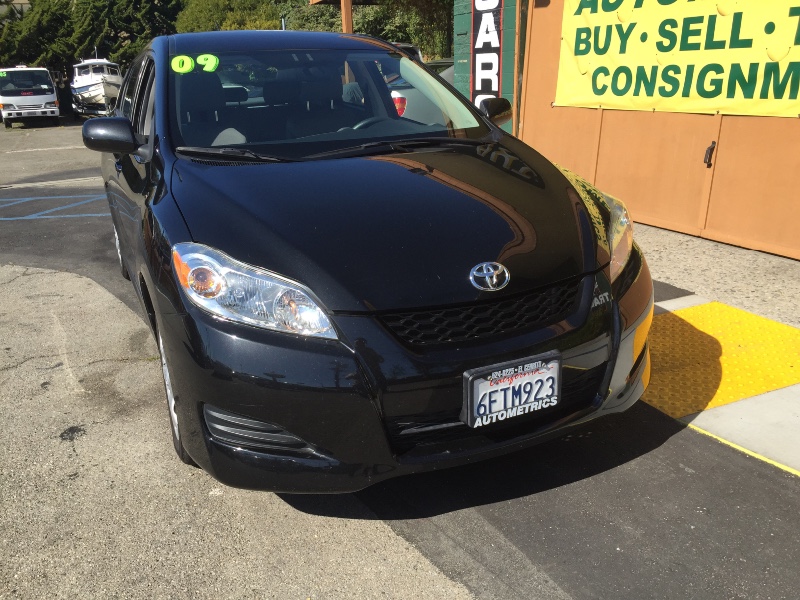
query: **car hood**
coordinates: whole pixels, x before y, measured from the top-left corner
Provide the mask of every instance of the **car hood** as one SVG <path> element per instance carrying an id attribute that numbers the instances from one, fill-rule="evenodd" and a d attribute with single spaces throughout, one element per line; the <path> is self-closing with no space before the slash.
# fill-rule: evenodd
<path id="1" fill-rule="evenodd" d="M 523 144 L 508 137 L 503 144 L 438 148 L 376 156 L 283 163 L 232 164 L 194 159 L 176 161 L 172 182 L 173 193 L 194 241 L 216 248 L 245 263 L 265 268 L 308 286 L 330 311 L 359 312 L 443 306 L 511 296 L 563 281 L 597 269 L 594 234 L 583 204 L 567 191 L 571 184 L 555 166 Z M 482 262 L 499 262 L 511 273 L 506 288 L 493 292 L 478 291 L 470 282 L 470 270 Z"/>

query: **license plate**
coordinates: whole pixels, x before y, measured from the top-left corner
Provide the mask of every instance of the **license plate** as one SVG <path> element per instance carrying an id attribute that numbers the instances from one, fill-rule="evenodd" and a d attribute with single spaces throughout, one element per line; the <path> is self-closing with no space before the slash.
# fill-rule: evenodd
<path id="1" fill-rule="evenodd" d="M 23 113 L 23 116 L 37 116 L 38 113 L 35 111 L 28 111 Z"/>
<path id="2" fill-rule="evenodd" d="M 560 356 L 557 351 L 521 360 L 468 371 L 464 373 L 464 405 L 460 419 L 472 428 L 477 428 L 503 422 L 556 406 L 560 402 L 561 380 L 561 365 Z"/>

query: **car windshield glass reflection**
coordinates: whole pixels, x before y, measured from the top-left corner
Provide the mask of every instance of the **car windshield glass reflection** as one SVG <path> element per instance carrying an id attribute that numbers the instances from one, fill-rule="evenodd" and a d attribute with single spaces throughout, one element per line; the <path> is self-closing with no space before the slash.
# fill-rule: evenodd
<path id="1" fill-rule="evenodd" d="M 421 67 L 397 52 L 351 51 L 307 51 L 303 50 L 171 56 L 170 95 L 174 100 L 171 120 L 176 146 L 199 148 L 238 147 L 269 155 L 296 158 L 328 153 L 381 140 L 441 137 L 481 139 L 491 131 L 464 99 L 457 97 Z"/>

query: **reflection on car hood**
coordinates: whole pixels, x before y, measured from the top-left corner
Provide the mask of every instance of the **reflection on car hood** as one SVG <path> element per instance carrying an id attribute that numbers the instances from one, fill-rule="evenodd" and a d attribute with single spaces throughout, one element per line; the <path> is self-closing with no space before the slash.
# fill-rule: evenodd
<path id="1" fill-rule="evenodd" d="M 450 305 L 515 295 L 596 270 L 594 235 L 582 204 L 571 201 L 566 191 L 569 183 L 554 166 L 518 141 L 506 137 L 503 145 L 428 149 L 407 153 L 294 163 L 256 164 L 229 164 L 195 159 L 177 162 L 172 180 L 173 192 L 195 241 L 217 248 L 241 261 L 274 271 L 309 286 L 329 310 L 360 312 Z M 470 269 L 483 262 L 500 262 L 510 271 L 510 283 L 498 292 L 481 292 L 470 283 Z"/>

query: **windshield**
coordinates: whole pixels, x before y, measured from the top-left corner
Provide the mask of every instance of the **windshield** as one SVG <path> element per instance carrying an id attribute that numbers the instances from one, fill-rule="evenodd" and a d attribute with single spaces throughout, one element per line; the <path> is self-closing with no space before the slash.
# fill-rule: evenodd
<path id="1" fill-rule="evenodd" d="M 0 95 L 7 96 L 43 95 L 55 93 L 48 71 L 41 69 L 36 70 L 0 71 Z"/>
<path id="2" fill-rule="evenodd" d="M 171 124 L 176 146 L 208 147 L 235 147 L 269 155 L 297 158 L 376 141 L 436 137 L 482 138 L 490 132 L 465 99 L 456 96 L 422 68 L 399 52 L 383 51 L 326 50 L 260 51 L 170 57 Z"/>

